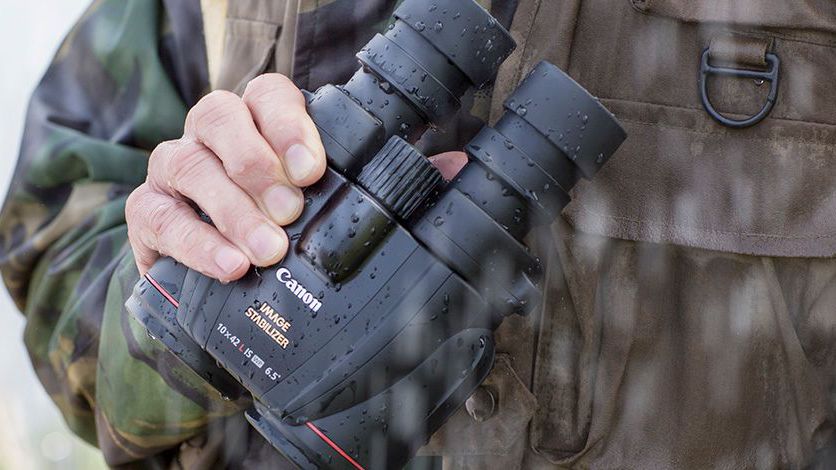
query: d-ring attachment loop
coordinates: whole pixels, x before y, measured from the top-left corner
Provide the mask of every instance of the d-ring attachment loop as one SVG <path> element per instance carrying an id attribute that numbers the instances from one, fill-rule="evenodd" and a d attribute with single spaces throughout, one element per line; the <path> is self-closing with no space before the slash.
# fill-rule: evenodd
<path id="1" fill-rule="evenodd" d="M 712 118 L 727 127 L 740 129 L 752 126 L 764 119 L 771 111 L 776 101 L 778 92 L 780 60 L 775 53 L 765 53 L 765 59 L 768 65 L 768 70 L 762 71 L 712 66 L 709 62 L 709 49 L 705 48 L 702 53 L 699 82 L 702 103 L 705 109 Z M 715 75 L 757 79 L 770 82 L 770 90 L 766 102 L 763 107 L 757 114 L 741 120 L 730 119 L 722 115 L 714 108 L 709 99 L 707 82 L 710 75 Z"/>

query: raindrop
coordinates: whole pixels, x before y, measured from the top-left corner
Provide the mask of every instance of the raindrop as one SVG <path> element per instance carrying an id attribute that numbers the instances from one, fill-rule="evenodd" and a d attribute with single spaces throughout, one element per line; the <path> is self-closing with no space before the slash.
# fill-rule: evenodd
<path id="1" fill-rule="evenodd" d="M 422 21 L 417 21 L 414 26 L 417 31 L 420 32 L 424 31 L 426 27 L 426 24 Z"/>

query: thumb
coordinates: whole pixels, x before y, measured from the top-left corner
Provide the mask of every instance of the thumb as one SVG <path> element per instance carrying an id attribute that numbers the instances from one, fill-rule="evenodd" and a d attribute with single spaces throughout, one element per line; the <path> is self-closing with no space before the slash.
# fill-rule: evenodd
<path id="1" fill-rule="evenodd" d="M 447 152 L 429 157 L 430 162 L 440 171 L 445 180 L 452 180 L 467 163 L 468 161 L 467 155 L 463 152 Z"/>

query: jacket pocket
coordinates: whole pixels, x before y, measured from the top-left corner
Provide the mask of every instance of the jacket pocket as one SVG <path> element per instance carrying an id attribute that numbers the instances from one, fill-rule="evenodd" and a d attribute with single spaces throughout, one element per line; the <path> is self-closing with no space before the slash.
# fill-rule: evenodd
<path id="1" fill-rule="evenodd" d="M 273 58 L 277 38 L 281 29 L 281 25 L 246 19 L 232 18 L 227 20 L 224 55 L 219 73 L 217 88 L 229 90 L 241 94 L 249 81 L 261 74 L 266 72 Z"/>
<path id="2" fill-rule="evenodd" d="M 634 7 L 643 12 L 659 15 L 691 23 L 722 23 L 748 27 L 807 30 L 836 33 L 836 4 L 831 0 L 717 0 L 705 1 L 683 0 L 630 0 Z"/>
<path id="3" fill-rule="evenodd" d="M 836 34 L 789 28 L 775 29 L 755 23 L 756 15 L 745 25 L 726 19 L 721 22 L 691 22 L 715 17 L 690 15 L 695 7 L 671 0 L 650 0 L 639 10 L 635 1 L 585 1 L 580 12 L 569 63 L 569 73 L 614 112 L 628 130 L 628 140 L 592 183 L 585 182 L 576 187 L 566 214 L 575 229 L 616 238 L 683 245 L 730 252 L 771 256 L 826 257 L 836 253 L 836 203 L 830 189 L 836 181 L 836 91 L 830 78 L 836 74 Z M 701 104 L 698 81 L 702 51 L 714 40 L 730 37 L 735 40 L 768 43 L 781 61 L 776 105 L 764 121 L 748 129 L 732 130 L 713 121 Z M 770 86 L 750 79 L 710 76 L 707 92 L 715 108 L 727 117 L 742 118 L 757 113 L 765 103 Z"/>

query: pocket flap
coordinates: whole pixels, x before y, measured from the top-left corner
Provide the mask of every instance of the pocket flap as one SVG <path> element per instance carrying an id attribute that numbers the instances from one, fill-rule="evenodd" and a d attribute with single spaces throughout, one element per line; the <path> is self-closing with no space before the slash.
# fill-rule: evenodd
<path id="1" fill-rule="evenodd" d="M 704 1 L 684 0 L 630 0 L 634 7 L 641 11 L 687 22 L 702 23 L 725 23 L 768 28 L 781 28 L 813 30 L 836 33 L 836 4 L 831 0 L 708 0 Z"/>

